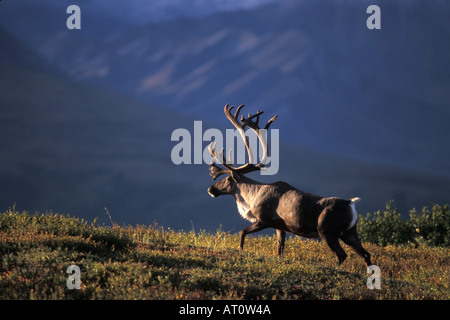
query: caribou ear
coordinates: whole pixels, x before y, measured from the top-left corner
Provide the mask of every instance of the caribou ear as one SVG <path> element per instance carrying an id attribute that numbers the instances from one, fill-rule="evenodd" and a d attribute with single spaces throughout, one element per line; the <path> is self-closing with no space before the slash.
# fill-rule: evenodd
<path id="1" fill-rule="evenodd" d="M 231 175 L 232 179 L 236 182 L 238 182 L 240 178 L 240 176 L 237 172 L 233 171 L 231 171 Z"/>

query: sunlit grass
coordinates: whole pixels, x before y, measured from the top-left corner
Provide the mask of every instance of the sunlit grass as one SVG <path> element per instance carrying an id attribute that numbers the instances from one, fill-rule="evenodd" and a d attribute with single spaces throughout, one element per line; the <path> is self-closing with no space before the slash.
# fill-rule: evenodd
<path id="1" fill-rule="evenodd" d="M 210 233 L 203 231 L 196 233 L 171 230 L 157 225 L 147 226 L 106 227 L 71 217 L 54 214 L 33 215 L 10 210 L 0 215 L 0 299 L 7 299 L 449 299 L 450 265 L 448 248 L 442 247 L 416 246 L 381 246 L 369 243 L 363 244 L 373 257 L 373 263 L 379 266 L 381 271 L 381 290 L 369 290 L 366 285 L 368 275 L 363 260 L 343 244 L 349 256 L 341 266 L 337 267 L 337 259 L 323 242 L 307 240 L 292 236 L 287 238 L 284 256 L 280 258 L 276 253 L 276 235 L 247 236 L 244 252 L 239 249 L 239 235 L 221 231 Z M 66 285 L 67 275 L 66 270 L 70 264 L 77 264 L 81 270 L 81 290 L 69 290 Z"/>

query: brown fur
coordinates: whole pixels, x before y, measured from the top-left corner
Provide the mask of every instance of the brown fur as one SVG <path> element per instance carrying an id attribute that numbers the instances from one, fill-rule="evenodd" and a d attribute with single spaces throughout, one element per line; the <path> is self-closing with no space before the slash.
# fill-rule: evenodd
<path id="1" fill-rule="evenodd" d="M 371 265 L 370 254 L 362 247 L 356 232 L 356 224 L 348 228 L 352 221 L 353 215 L 349 200 L 333 197 L 324 197 L 300 191 L 284 182 L 277 182 L 270 184 L 261 183 L 239 174 L 234 173 L 219 181 L 207 190 L 214 197 L 227 194 L 233 195 L 240 206 L 248 210 L 247 215 L 240 214 L 251 221 L 251 225 L 241 231 L 240 249 L 244 248 L 245 235 L 260 231 L 267 228 L 273 228 L 277 230 L 278 246 L 278 255 L 283 253 L 286 232 L 305 237 L 312 238 L 320 237 L 337 256 L 340 265 L 348 256 L 339 244 L 339 238 L 353 248 L 365 261 L 367 265 Z"/>

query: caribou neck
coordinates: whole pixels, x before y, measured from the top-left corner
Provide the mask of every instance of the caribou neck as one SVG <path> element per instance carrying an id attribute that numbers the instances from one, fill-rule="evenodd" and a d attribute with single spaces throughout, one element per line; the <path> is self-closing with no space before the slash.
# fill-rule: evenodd
<path id="1" fill-rule="evenodd" d="M 259 191 L 264 184 L 244 176 L 241 176 L 241 177 L 237 183 L 237 189 L 234 195 L 236 200 L 241 202 L 243 201 L 247 203 L 251 202 L 251 201 Z"/>

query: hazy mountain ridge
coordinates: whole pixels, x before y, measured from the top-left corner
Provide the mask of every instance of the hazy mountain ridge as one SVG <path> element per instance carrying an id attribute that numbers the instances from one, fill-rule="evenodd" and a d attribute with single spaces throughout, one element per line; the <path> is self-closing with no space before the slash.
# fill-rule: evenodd
<path id="1" fill-rule="evenodd" d="M 0 93 L 2 100 L 0 135 L 5 138 L 1 140 L 0 172 L 2 177 L 0 203 L 4 211 L 15 204 L 18 210 L 42 211 L 51 210 L 91 219 L 98 216 L 102 222 L 110 223 L 105 214 L 105 206 L 118 224 L 150 224 L 154 221 L 174 228 L 214 230 L 220 226 L 225 230 L 237 231 L 246 224 L 237 213 L 232 197 L 213 199 L 205 191 L 213 182 L 209 176 L 207 165 L 173 165 L 170 158 L 171 148 L 176 144 L 170 141 L 171 132 L 177 128 L 193 128 L 193 119 L 131 100 L 106 90 L 86 86 L 45 71 L 25 70 L 15 63 L 1 64 Z M 329 156 L 283 143 L 280 148 L 280 172 L 275 176 L 262 177 L 253 173 L 252 178 L 269 182 L 284 180 L 303 190 L 329 196 L 334 195 L 345 197 L 360 196 L 364 199 L 359 208 L 361 213 L 382 208 L 388 199 L 395 198 L 401 208 L 426 205 L 431 201 L 445 202 L 450 184 L 447 180 L 386 167 L 376 167 Z M 204 129 L 222 126 L 204 121 Z M 26 57 L 34 60 L 32 52 L 23 52 Z M 222 117 L 222 110 L 218 107 L 217 115 Z"/>
<path id="2" fill-rule="evenodd" d="M 389 199 L 395 199 L 405 215 L 407 209 L 427 205 L 431 202 L 447 203 L 450 181 L 442 175 L 423 174 L 396 167 L 366 164 L 356 158 L 352 161 L 291 144 L 286 139 L 292 132 L 304 140 L 308 141 L 308 125 L 324 128 L 314 141 L 325 140 L 330 133 L 334 133 L 333 143 L 339 140 L 339 132 L 316 119 L 327 121 L 345 110 L 338 106 L 328 114 L 322 108 L 292 109 L 286 104 L 252 103 L 260 93 L 264 97 L 277 90 L 296 91 L 283 83 L 275 87 L 269 80 L 264 91 L 246 91 L 246 84 L 236 84 L 237 91 L 242 90 L 242 97 L 235 95 L 237 101 L 221 101 L 227 97 L 208 89 L 214 80 L 233 85 L 233 81 L 210 75 L 222 70 L 224 62 L 231 74 L 243 70 L 243 79 L 236 74 L 236 81 L 260 79 L 266 70 L 252 78 L 252 71 L 245 62 L 237 66 L 243 69 L 235 70 L 235 57 L 268 61 L 277 50 L 260 44 L 268 40 L 286 44 L 294 36 L 303 39 L 301 44 L 310 50 L 312 41 L 294 28 L 284 37 L 277 37 L 274 29 L 262 35 L 255 31 L 250 32 L 252 23 L 248 22 L 247 31 L 231 26 L 220 28 L 222 20 L 212 17 L 221 32 L 200 28 L 203 24 L 194 20 L 179 20 L 197 25 L 198 31 L 207 34 L 190 47 L 187 30 L 170 30 L 172 22 L 112 33 L 101 42 L 91 42 L 96 36 L 87 29 L 85 34 L 61 33 L 65 37 L 89 45 L 85 55 L 69 46 L 50 38 L 63 51 L 48 49 L 51 54 L 65 52 L 51 59 L 61 69 L 72 58 L 78 61 L 80 70 L 87 62 L 92 71 L 111 56 L 117 58 L 112 64 L 115 77 L 96 82 L 96 87 L 78 83 L 53 72 L 34 52 L 0 29 L 0 57 L 10 57 L 1 63 L 0 91 L 2 112 L 0 118 L 1 149 L 0 158 L 2 193 L 0 200 L 3 210 L 16 203 L 18 209 L 66 212 L 91 219 L 97 216 L 106 220 L 104 207 L 108 208 L 115 222 L 150 224 L 155 220 L 167 226 L 190 229 L 193 223 L 196 229 L 204 228 L 213 230 L 222 225 L 223 229 L 236 231 L 247 224 L 238 216 L 233 198 L 211 199 L 205 190 L 213 182 L 208 175 L 207 165 L 172 165 L 170 152 L 175 143 L 170 141 L 171 132 L 177 128 L 192 128 L 193 120 L 204 120 L 204 129 L 212 127 L 223 129 L 230 127 L 222 113 L 224 103 L 246 103 L 249 113 L 262 106 L 268 116 L 275 112 L 280 115 L 273 128 L 280 128 L 282 143 L 280 150 L 280 171 L 276 176 L 263 177 L 253 174 L 252 178 L 267 181 L 284 180 L 303 190 L 329 196 L 335 195 L 345 197 L 359 196 L 363 199 L 358 208 L 359 213 L 381 209 Z M 145 38 L 149 28 L 159 30 L 154 36 L 158 40 L 153 59 L 154 67 L 165 67 L 172 59 L 173 71 L 166 83 L 155 79 L 154 84 L 165 89 L 182 88 L 184 84 L 192 85 L 191 90 L 172 98 L 181 100 L 182 111 L 193 116 L 180 115 L 174 103 L 167 104 L 173 111 L 154 107 L 99 87 L 109 87 L 115 81 L 129 79 L 148 69 L 121 65 L 118 53 L 121 49 L 125 61 L 148 57 Z M 437 126 L 431 130 L 402 124 L 426 135 L 431 152 L 441 152 L 432 144 L 435 138 L 447 138 L 447 126 Z M 438 119 L 438 124 L 448 119 L 448 109 L 434 104 L 418 114 L 411 113 L 406 116 L 421 118 L 425 113 Z M 353 112 L 344 124 L 359 117 L 374 117 L 383 115 L 362 104 L 360 112 Z M 179 55 L 191 49 L 192 59 L 199 59 L 191 71 Z M 186 36 L 185 42 L 171 46 L 170 36 L 183 31 Z M 442 84 L 433 89 L 439 98 L 446 97 L 445 80 Z M 262 7 L 256 15 L 262 25 L 270 12 Z M 397 122 L 381 127 L 380 132 L 386 132 L 385 139 L 393 139 L 389 132 Z M 320 69 L 320 58 L 306 54 L 306 59 Z M 285 63 L 286 59 L 276 60 L 267 69 L 276 70 Z M 428 155 L 427 150 L 417 146 L 417 156 Z M 216 45 L 223 45 L 230 50 L 215 52 Z M 359 139 L 371 139 L 355 129 Z M 446 161 L 448 150 L 442 149 L 442 161 Z M 420 89 L 410 93 L 423 99 Z M 378 125 L 374 121 L 368 129 L 375 130 Z M 207 77 L 204 83 L 194 86 L 203 77 Z M 97 54 L 97 60 L 91 60 L 90 54 Z M 195 92 L 200 92 L 204 95 L 195 99 Z M 160 98 L 155 94 L 155 101 L 162 105 Z M 368 100 L 377 98 L 368 92 Z M 196 52 L 209 59 L 201 60 Z M 439 136 L 434 137 L 433 130 L 438 130 Z M 232 34 L 240 34 L 242 38 L 235 38 Z M 312 82 L 324 80 L 318 76 Z M 382 121 L 394 121 L 387 116 Z M 173 83 L 172 76 L 181 81 Z M 417 142 L 427 145 L 425 139 Z"/>
<path id="3" fill-rule="evenodd" d="M 280 114 L 279 123 L 291 143 L 344 157 L 397 166 L 433 174 L 450 176 L 448 138 L 449 98 L 447 70 L 450 66 L 448 42 L 442 40 L 450 36 L 449 28 L 445 21 L 450 7 L 443 2 L 431 3 L 424 1 L 376 1 L 382 8 L 382 30 L 370 31 L 365 27 L 367 2 L 323 1 L 283 1 L 250 10 L 223 12 L 199 18 L 181 18 L 156 24 L 133 26 L 100 30 L 93 26 L 101 25 L 102 15 L 93 23 L 88 10 L 85 29 L 75 34 L 59 28 L 57 33 L 48 33 L 38 46 L 39 51 L 74 79 L 120 91 L 143 101 L 159 104 L 194 117 L 216 118 L 215 108 L 228 103 L 246 105 Z"/>
<path id="4" fill-rule="evenodd" d="M 106 15 L 129 24 L 145 24 L 151 22 L 158 22 L 172 20 L 181 17 L 200 17 L 210 15 L 216 12 L 242 10 L 255 8 L 276 0 L 170 0 L 135 0 L 131 1 L 113 0 L 61 0 L 57 1 L 51 0 L 40 0 L 38 5 L 48 8 L 62 10 L 73 4 L 78 5 L 86 11 L 100 15 Z M 15 0 L 19 5 L 26 6 L 36 4 L 36 0 Z"/>

